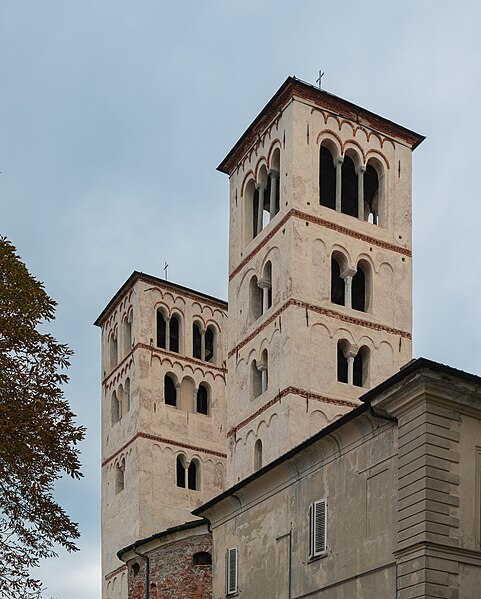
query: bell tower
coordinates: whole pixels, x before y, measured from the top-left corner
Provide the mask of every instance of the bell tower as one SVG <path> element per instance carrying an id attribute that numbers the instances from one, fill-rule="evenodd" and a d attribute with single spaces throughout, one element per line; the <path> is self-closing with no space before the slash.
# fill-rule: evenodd
<path id="1" fill-rule="evenodd" d="M 358 404 L 358 397 L 394 373 L 411 359 L 412 308 L 411 179 L 411 152 L 424 140 L 422 136 L 353 104 L 294 78 L 288 78 L 231 150 L 218 169 L 230 177 L 230 222 L 227 433 L 228 441 L 228 484 L 236 483 L 307 438 Z"/>

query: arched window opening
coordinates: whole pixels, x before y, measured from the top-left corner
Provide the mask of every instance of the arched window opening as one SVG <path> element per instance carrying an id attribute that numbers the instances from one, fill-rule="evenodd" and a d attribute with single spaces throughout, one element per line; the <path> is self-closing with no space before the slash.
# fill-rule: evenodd
<path id="1" fill-rule="evenodd" d="M 345 305 L 345 284 L 344 280 L 341 276 L 341 267 L 340 263 L 337 258 L 333 255 L 331 258 L 331 302 L 332 302 L 338 305 Z"/>
<path id="2" fill-rule="evenodd" d="M 165 375 L 164 380 L 164 398 L 165 404 L 170 406 L 177 407 L 177 390 L 175 384 L 173 380 L 170 375 Z"/>
<path id="3" fill-rule="evenodd" d="M 261 288 L 259 287 L 257 277 L 253 276 L 250 281 L 250 318 L 251 322 L 255 322 L 262 314 L 263 297 Z"/>
<path id="4" fill-rule="evenodd" d="M 124 488 L 125 482 L 125 462 L 123 459 L 121 463 L 116 465 L 115 474 L 115 493 L 117 494 L 121 492 Z"/>
<path id="5" fill-rule="evenodd" d="M 257 366 L 261 373 L 261 392 L 263 393 L 267 391 L 268 387 L 268 353 L 265 348 L 261 356 L 261 363 Z"/>
<path id="6" fill-rule="evenodd" d="M 273 295 L 272 288 L 272 263 L 269 261 L 265 264 L 263 276 L 261 283 L 263 298 L 263 306 L 262 313 L 264 314 L 267 310 L 271 308 L 272 304 L 272 299 Z"/>
<path id="7" fill-rule="evenodd" d="M 358 217 L 358 178 L 354 162 L 351 157 L 346 155 L 344 158 L 341 171 L 342 173 L 341 196 L 341 212 L 351 216 Z"/>
<path id="8" fill-rule="evenodd" d="M 329 149 L 325 145 L 321 145 L 320 154 L 319 184 L 320 194 L 320 205 L 336 210 L 336 169 L 333 157 Z"/>
<path id="9" fill-rule="evenodd" d="M 369 358 L 369 348 L 365 346 L 362 346 L 354 358 L 353 367 L 353 384 L 359 387 L 363 387 L 367 385 L 368 378 Z"/>
<path id="10" fill-rule="evenodd" d="M 179 334 L 180 326 L 179 319 L 176 315 L 172 315 L 170 319 L 170 329 L 169 342 L 170 340 L 169 347 L 170 351 L 174 352 L 179 353 Z"/>
<path id="11" fill-rule="evenodd" d="M 271 217 L 270 208 L 271 184 L 271 178 L 268 174 L 266 186 L 264 190 L 264 195 L 262 219 L 262 230 L 269 224 Z"/>
<path id="12" fill-rule="evenodd" d="M 135 562 L 132 566 L 132 572 L 134 576 L 137 576 L 140 570 L 140 566 L 138 562 Z"/>
<path id="13" fill-rule="evenodd" d="M 189 465 L 188 470 L 188 489 L 193 490 L 199 490 L 198 478 L 199 470 L 198 464 L 196 460 L 192 460 Z"/>
<path id="14" fill-rule="evenodd" d="M 125 382 L 125 387 L 124 391 L 125 397 L 125 413 L 129 413 L 131 406 L 131 395 L 130 384 L 130 380 L 128 377 Z"/>
<path id="15" fill-rule="evenodd" d="M 344 383 L 348 383 L 348 360 L 345 354 L 349 344 L 344 340 L 339 340 L 337 347 L 337 381 Z"/>
<path id="16" fill-rule="evenodd" d="M 185 476 L 185 459 L 183 455 L 178 455 L 176 461 L 176 483 L 177 487 L 185 488 L 186 483 Z"/>
<path id="17" fill-rule="evenodd" d="M 372 224 L 379 225 L 379 179 L 377 171 L 372 165 L 368 163 L 364 175 L 363 188 L 364 186 L 364 219 Z"/>
<path id="18" fill-rule="evenodd" d="M 201 382 L 197 391 L 196 404 L 196 411 L 201 414 L 208 415 L 208 396 L 209 396 L 207 387 Z"/>
<path id="19" fill-rule="evenodd" d="M 210 362 L 215 362 L 215 332 L 212 326 L 208 326 L 205 333 L 205 361 Z"/>
<path id="20" fill-rule="evenodd" d="M 269 172 L 270 190 L 269 188 L 270 214 L 271 220 L 280 210 L 280 150 L 277 148 L 273 153 L 271 161 L 271 168 Z"/>
<path id="21" fill-rule="evenodd" d="M 193 555 L 193 565 L 196 566 L 211 566 L 212 564 L 212 557 L 210 553 L 206 552 L 198 552 Z"/>
<path id="22" fill-rule="evenodd" d="M 110 338 L 110 367 L 112 371 L 117 365 L 118 363 L 118 346 L 117 339 L 116 335 L 112 334 Z"/>
<path id="23" fill-rule="evenodd" d="M 201 359 L 202 353 L 202 339 L 201 330 L 198 324 L 194 322 L 193 327 L 193 357 L 197 359 Z"/>
<path id="24" fill-rule="evenodd" d="M 257 236 L 258 232 L 258 222 L 259 200 L 259 189 L 256 185 L 253 195 L 252 206 L 252 235 L 251 239 L 253 239 Z"/>
<path id="25" fill-rule="evenodd" d="M 257 366 L 256 360 L 253 360 L 251 364 L 251 397 L 254 399 L 262 394 L 262 376 L 260 371 Z"/>
<path id="26" fill-rule="evenodd" d="M 124 347 L 123 352 L 124 356 L 128 355 L 132 348 L 132 327 L 131 322 L 128 317 L 125 317 L 123 321 L 123 337 Z"/>
<path id="27" fill-rule="evenodd" d="M 157 338 L 156 343 L 157 347 L 166 349 L 166 319 L 164 315 L 161 310 L 157 310 Z"/>
<path id="28" fill-rule="evenodd" d="M 366 277 L 364 272 L 363 267 L 358 265 L 357 271 L 352 280 L 352 308 L 355 310 L 366 311 Z"/>
<path id="29" fill-rule="evenodd" d="M 254 452 L 254 467 L 255 471 L 256 471 L 262 468 L 262 442 L 259 438 L 255 443 Z"/>
<path id="30" fill-rule="evenodd" d="M 111 421 L 112 425 L 113 425 L 119 421 L 121 417 L 120 405 L 118 399 L 116 391 L 114 391 L 111 397 Z"/>

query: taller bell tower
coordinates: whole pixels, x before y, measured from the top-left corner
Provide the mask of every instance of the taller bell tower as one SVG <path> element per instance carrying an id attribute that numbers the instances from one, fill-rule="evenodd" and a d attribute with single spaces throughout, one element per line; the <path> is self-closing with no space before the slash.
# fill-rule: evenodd
<path id="1" fill-rule="evenodd" d="M 411 358 L 412 309 L 411 176 L 411 155 L 423 137 L 386 119 L 296 79 L 288 78 L 218 167 L 230 177 L 230 221 L 227 432 L 228 442 L 228 484 L 236 483 L 356 406 L 360 395 L 394 373 Z"/>

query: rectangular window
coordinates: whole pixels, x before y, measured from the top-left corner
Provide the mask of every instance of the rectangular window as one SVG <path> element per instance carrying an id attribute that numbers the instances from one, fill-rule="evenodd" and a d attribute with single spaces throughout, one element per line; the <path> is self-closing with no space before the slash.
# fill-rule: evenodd
<path id="1" fill-rule="evenodd" d="M 226 595 L 233 595 L 237 593 L 238 565 L 238 552 L 237 548 L 232 548 L 227 550 L 226 555 Z"/>
<path id="2" fill-rule="evenodd" d="M 327 499 L 314 501 L 309 508 L 309 558 L 312 559 L 320 556 L 326 554 L 327 548 Z"/>

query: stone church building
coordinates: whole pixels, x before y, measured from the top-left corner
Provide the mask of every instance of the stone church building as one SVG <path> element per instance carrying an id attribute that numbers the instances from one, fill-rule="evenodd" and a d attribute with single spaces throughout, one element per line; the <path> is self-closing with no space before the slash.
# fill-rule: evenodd
<path id="1" fill-rule="evenodd" d="M 247 599 L 447 598 L 470 599 L 481 597 L 481 378 L 424 359 L 412 360 L 412 237 L 411 170 L 412 151 L 425 139 L 417 133 L 290 76 L 278 90 L 218 167 L 230 180 L 229 302 L 135 271 L 108 304 L 95 323 L 102 329 L 102 599 L 218 599 L 238 596 Z"/>

